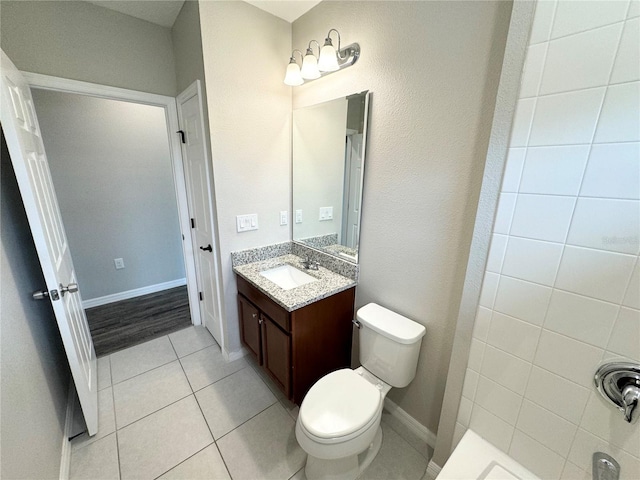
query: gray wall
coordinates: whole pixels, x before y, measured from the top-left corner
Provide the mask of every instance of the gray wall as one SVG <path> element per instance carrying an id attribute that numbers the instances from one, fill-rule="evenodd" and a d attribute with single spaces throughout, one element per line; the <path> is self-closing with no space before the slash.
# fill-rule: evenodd
<path id="1" fill-rule="evenodd" d="M 174 96 L 176 92 L 176 78 L 170 29 L 141 20 L 85 2 L 74 1 L 2 1 L 0 29 L 0 46 L 20 70 L 154 93 Z"/>
<path id="2" fill-rule="evenodd" d="M 416 378 L 406 389 L 392 389 L 389 395 L 393 401 L 433 432 L 437 430 L 453 337 L 471 238 L 511 8 L 511 2 L 323 2 L 294 22 L 292 48 L 304 48 L 311 39 L 322 39 L 332 26 L 341 32 L 343 45 L 358 41 L 363 49 L 358 64 L 343 71 L 293 89 L 293 107 L 297 108 L 368 89 L 372 92 L 369 138 L 366 161 L 360 247 L 361 274 L 357 292 L 357 306 L 375 301 L 425 325 L 428 330 L 423 342 Z"/>
<path id="3" fill-rule="evenodd" d="M 290 210 L 291 91 L 283 82 L 284 70 L 291 51 L 291 25 L 251 5 L 238 1 L 208 1 L 200 3 L 200 10 L 213 162 L 225 307 L 224 322 L 225 349 L 231 351 L 240 350 L 239 326 L 237 314 L 237 288 L 231 265 L 230 251 L 276 243 L 290 240 L 290 228 L 279 224 L 279 210 Z M 236 233 L 236 214 L 258 213 L 260 230 Z"/>
<path id="4" fill-rule="evenodd" d="M 164 108 L 66 93 L 33 89 L 33 97 L 52 173 L 53 180 L 84 300 L 185 278 L 181 238 Z M 126 269 L 115 270 L 113 258 L 123 258 Z"/>
<path id="5" fill-rule="evenodd" d="M 2 285 L 0 296 L 0 328 L 2 333 L 0 343 L 0 442 L 2 446 L 0 461 L 0 477 L 7 479 L 58 479 L 59 474 L 67 395 L 70 376 L 55 318 L 49 302 L 36 302 L 30 299 L 31 292 L 43 288 L 45 284 L 3 136 L 2 141 L 0 176 L 0 281 Z"/>

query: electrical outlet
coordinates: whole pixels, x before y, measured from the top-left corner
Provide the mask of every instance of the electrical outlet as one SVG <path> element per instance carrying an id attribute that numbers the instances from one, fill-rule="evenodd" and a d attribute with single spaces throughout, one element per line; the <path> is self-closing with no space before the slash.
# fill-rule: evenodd
<path id="1" fill-rule="evenodd" d="M 302 223 L 302 211 L 303 210 L 299 209 L 295 211 L 295 223 L 298 224 Z"/>
<path id="2" fill-rule="evenodd" d="M 288 211 L 280 211 L 280 225 L 283 226 L 288 225 Z"/>
<path id="3" fill-rule="evenodd" d="M 115 268 L 118 269 L 124 269 L 125 267 L 124 263 L 123 258 L 115 258 L 114 260 Z"/>

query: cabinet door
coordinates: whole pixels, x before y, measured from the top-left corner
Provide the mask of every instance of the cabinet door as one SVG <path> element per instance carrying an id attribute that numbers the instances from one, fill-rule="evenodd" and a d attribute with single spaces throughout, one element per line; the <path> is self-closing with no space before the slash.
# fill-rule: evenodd
<path id="1" fill-rule="evenodd" d="M 290 336 L 283 331 L 266 315 L 262 314 L 262 339 L 263 365 L 283 390 L 288 398 L 290 397 L 291 359 L 291 353 Z"/>
<path id="2" fill-rule="evenodd" d="M 241 331 L 241 337 L 242 341 L 247 348 L 256 358 L 259 364 L 262 364 L 260 329 L 260 317 L 258 309 L 249 302 L 242 296 L 238 294 L 238 302 Z"/>

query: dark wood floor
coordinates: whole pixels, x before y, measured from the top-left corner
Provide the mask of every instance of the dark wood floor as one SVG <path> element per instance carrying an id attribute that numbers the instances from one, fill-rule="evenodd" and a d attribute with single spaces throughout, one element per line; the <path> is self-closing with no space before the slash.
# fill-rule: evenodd
<path id="1" fill-rule="evenodd" d="M 186 285 L 184 286 L 88 309 L 86 313 L 97 356 L 102 356 L 187 327 L 191 324 L 187 291 Z"/>

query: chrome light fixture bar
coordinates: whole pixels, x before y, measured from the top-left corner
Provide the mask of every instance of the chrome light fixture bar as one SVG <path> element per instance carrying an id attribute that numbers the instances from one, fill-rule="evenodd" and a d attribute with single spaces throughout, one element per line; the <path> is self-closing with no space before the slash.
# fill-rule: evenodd
<path id="1" fill-rule="evenodd" d="M 360 55 L 360 47 L 357 42 L 341 48 L 339 32 L 335 29 L 330 29 L 323 45 L 320 49 L 320 44 L 315 40 L 311 40 L 304 56 L 299 50 L 293 50 L 286 72 L 284 83 L 291 86 L 298 86 L 303 84 L 305 80 L 310 81 L 327 75 L 334 72 L 348 67 L 354 64 L 358 59 Z M 332 31 L 337 34 L 338 45 L 337 50 L 333 45 L 331 38 Z M 297 51 L 302 59 L 302 68 L 298 65 L 294 56 Z M 318 57 L 316 57 L 311 46 L 315 42 L 318 49 Z"/>

